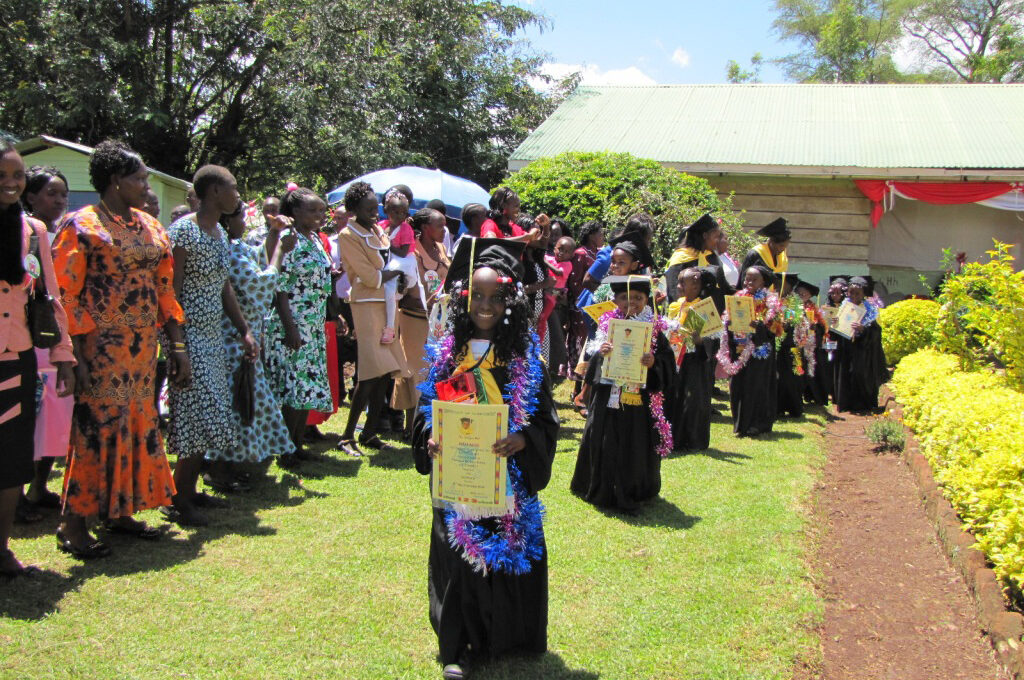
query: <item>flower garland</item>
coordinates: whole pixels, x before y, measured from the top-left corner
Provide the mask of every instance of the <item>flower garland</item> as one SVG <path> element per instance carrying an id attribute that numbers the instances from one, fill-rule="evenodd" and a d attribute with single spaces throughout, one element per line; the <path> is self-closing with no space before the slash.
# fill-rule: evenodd
<path id="1" fill-rule="evenodd" d="M 664 414 L 664 396 L 663 391 L 651 392 L 649 402 L 655 428 L 659 435 L 659 442 L 656 448 L 657 454 L 663 458 L 667 457 L 672 450 L 674 445 L 671 426 Z M 654 326 L 652 334 L 650 350 L 651 354 L 655 354 L 659 335 L 668 331 L 668 324 L 662 315 L 655 319 L 652 310 L 646 306 L 643 311 L 630 319 L 645 322 L 653 322 Z M 595 347 L 598 348 L 607 340 L 609 322 L 613 319 L 622 319 L 626 318 L 619 310 L 615 309 L 605 313 L 599 320 L 597 333 L 593 341 Z"/>
<path id="2" fill-rule="evenodd" d="M 767 359 L 771 354 L 771 340 L 756 347 L 750 339 L 744 339 L 743 348 L 735 361 L 730 358 L 729 344 L 726 336 L 721 343 L 716 357 L 719 363 L 719 367 L 730 377 L 734 376 L 746 366 L 752 356 L 757 359 Z M 781 333 L 782 327 L 781 321 L 778 317 L 782 309 L 782 304 L 778 296 L 764 288 L 752 294 L 754 301 L 754 311 L 753 318 L 755 322 L 763 322 L 770 332 L 777 336 Z M 729 314 L 726 310 L 722 315 L 723 327 L 726 334 L 729 330 Z M 751 296 L 749 290 L 743 289 L 736 296 Z"/>
<path id="3" fill-rule="evenodd" d="M 508 462 L 508 480 L 513 492 L 512 511 L 492 520 L 496 525 L 495 529 L 488 528 L 482 520 L 467 517 L 448 507 L 444 514 L 449 543 L 475 571 L 486 574 L 489 569 L 519 575 L 531 572 L 533 562 L 543 556 L 543 506 L 538 497 L 528 495 L 518 466 L 511 458 Z M 538 405 L 538 395 L 544 371 L 539 355 L 537 334 L 532 334 L 528 356 L 514 359 L 508 369 L 510 381 L 503 387 L 502 400 L 509 405 L 509 433 L 519 432 L 527 426 Z M 448 333 L 438 341 L 426 345 L 426 357 L 430 365 L 426 381 L 417 386 L 427 401 L 420 409 L 429 428 L 432 416 L 431 402 L 436 396 L 436 383 L 450 377 L 457 365 L 454 349 L 454 335 Z"/>

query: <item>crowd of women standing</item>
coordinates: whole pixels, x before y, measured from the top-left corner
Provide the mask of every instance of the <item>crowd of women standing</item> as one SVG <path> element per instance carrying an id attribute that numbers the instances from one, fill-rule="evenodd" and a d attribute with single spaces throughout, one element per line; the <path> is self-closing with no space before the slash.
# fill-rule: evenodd
<path id="1" fill-rule="evenodd" d="M 223 499 L 198 490 L 199 479 L 217 491 L 243 491 L 251 482 L 242 464 L 275 460 L 291 470 L 310 457 L 303 443 L 346 397 L 352 402 L 337 448 L 352 457 L 386 446 L 379 433 L 395 428 L 412 447 L 418 471 L 428 475 L 438 450 L 429 428 L 429 404 L 440 383 L 468 370 L 482 377 L 476 397 L 512 405 L 507 438 L 495 444 L 494 452 L 509 459 L 509 514 L 501 519 L 459 515 L 453 508 L 436 508 L 431 545 L 431 620 L 438 634 L 445 677 L 460 677 L 466 651 L 543 650 L 546 644 L 546 556 L 538 492 L 548 483 L 558 429 L 551 384 L 570 379 L 574 404 L 586 423 L 570 489 L 592 504 L 634 513 L 660 492 L 660 460 L 674 451 L 708 448 L 716 378 L 730 380 L 730 404 L 737 437 L 769 432 L 777 416 L 800 416 L 805 400 L 852 410 L 874 408 L 885 369 L 869 279 L 837 276 L 828 293 L 868 309 L 850 338 L 831 339 L 815 286 L 787 268 L 788 227 L 782 219 L 760 230 L 767 241 L 734 262 L 719 222 L 708 214 L 687 227 L 660 283 L 650 249 L 656 226 L 648 215 L 636 214 L 611 235 L 596 221 L 573 229 L 555 218 L 525 214 L 514 191 L 499 187 L 487 207 L 471 203 L 452 221 L 440 200 L 410 214 L 414 198 L 407 186 L 378 190 L 356 181 L 330 214 L 323 196 L 292 184 L 282 198 L 265 199 L 258 229 L 252 229 L 234 177 L 224 167 L 205 165 L 193 177 L 191 200 L 166 229 L 156 220 L 144 160 L 122 143 L 104 142 L 95 149 L 88 168 L 99 202 L 66 215 L 68 183 L 56 168 L 29 168 L 9 143 L 0 153 L 0 432 L 9 444 L 0 467 L 0 574 L 11 577 L 28 571 L 8 547 L 12 523 L 42 507 L 61 508 L 58 549 L 85 560 L 112 552 L 95 529 L 156 541 L 164 532 L 133 516 L 154 507 L 182 526 L 204 526 Z M 614 320 L 648 322 L 653 332 L 640 357 L 647 374 L 639 384 L 607 379 Z M 723 331 L 703 334 L 692 309 L 708 298 L 722 319 Z M 747 328 L 730 319 L 726 296 L 750 297 L 753 316 Z M 59 332 L 44 344 L 31 323 L 41 307 L 51 312 Z M 46 489 L 54 459 L 66 459 L 62 493 Z M 160 394 L 167 379 L 167 441 L 161 431 Z"/>

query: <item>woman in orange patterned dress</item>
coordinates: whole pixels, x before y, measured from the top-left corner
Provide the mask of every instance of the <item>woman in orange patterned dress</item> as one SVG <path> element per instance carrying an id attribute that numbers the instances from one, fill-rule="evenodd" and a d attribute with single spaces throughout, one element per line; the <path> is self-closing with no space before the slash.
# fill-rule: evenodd
<path id="1" fill-rule="evenodd" d="M 76 370 L 78 394 L 64 489 L 64 517 L 57 534 L 59 549 L 84 559 L 109 554 L 109 547 L 89 534 L 85 518 L 99 515 L 107 529 L 146 539 L 159 538 L 162 533 L 131 516 L 147 508 L 170 505 L 175 489 L 158 428 L 158 419 L 153 397 L 159 326 L 163 327 L 171 342 L 168 363 L 169 378 L 184 385 L 191 377 L 180 326 L 185 317 L 173 291 L 173 269 L 169 238 L 159 222 L 142 211 L 148 190 L 147 168 L 136 153 L 121 143 L 102 142 L 90 158 L 90 178 L 101 198 L 100 203 L 67 215 L 52 249 L 78 363 Z"/>

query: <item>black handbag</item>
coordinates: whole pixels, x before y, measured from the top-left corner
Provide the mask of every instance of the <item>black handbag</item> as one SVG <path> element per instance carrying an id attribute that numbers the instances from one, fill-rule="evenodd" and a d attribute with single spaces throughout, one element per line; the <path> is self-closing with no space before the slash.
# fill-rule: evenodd
<path id="1" fill-rule="evenodd" d="M 252 424 L 255 414 L 255 381 L 254 374 L 255 368 L 253 362 L 243 359 L 240 366 L 234 375 L 233 407 L 240 417 L 243 425 L 248 426 Z"/>
<path id="2" fill-rule="evenodd" d="M 45 274 L 42 270 L 42 261 L 39 255 L 39 244 L 37 234 L 33 228 L 30 238 L 29 253 L 36 257 L 40 264 L 40 276 L 34 281 L 33 290 L 29 294 L 25 309 L 27 324 L 35 347 L 46 349 L 56 346 L 60 340 L 60 328 L 57 322 L 54 307 L 54 300 L 47 292 L 45 280 Z"/>

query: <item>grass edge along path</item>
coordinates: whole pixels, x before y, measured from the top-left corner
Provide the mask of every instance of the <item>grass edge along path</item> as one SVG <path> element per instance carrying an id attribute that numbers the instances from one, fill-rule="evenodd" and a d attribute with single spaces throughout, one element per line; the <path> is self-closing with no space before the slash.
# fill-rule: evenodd
<path id="1" fill-rule="evenodd" d="M 436 642 L 427 620 L 426 561 L 430 519 L 427 480 L 415 473 L 405 447 L 348 460 L 328 448 L 334 438 L 323 445 L 327 456 L 295 475 L 270 467 L 270 478 L 217 515 L 213 527 L 173 531 L 163 541 L 151 544 L 109 537 L 116 554 L 84 565 L 56 552 L 53 535 L 56 518 L 17 531 L 14 546 L 21 558 L 49 569 L 39 578 L 0 584 L 0 677 L 169 678 L 326 677 L 367 678 L 437 678 Z M 661 497 L 634 517 L 602 512 L 572 496 L 568 490 L 583 422 L 567 408 L 567 385 L 556 391 L 564 422 L 550 486 L 540 494 L 547 508 L 545 525 L 550 557 L 549 653 L 539 658 L 509 657 L 475 668 L 473 678 L 670 679 L 791 678 L 795 666 L 818 666 L 821 653 L 816 631 L 824 610 L 808 571 L 811 494 L 823 460 L 821 411 L 796 421 L 779 421 L 773 434 L 755 440 L 734 438 L 727 418 L 715 419 L 710 451 L 665 459 Z M 323 429 L 336 434 L 344 424 L 344 408 Z M 141 517 L 159 523 L 156 512 Z"/>

